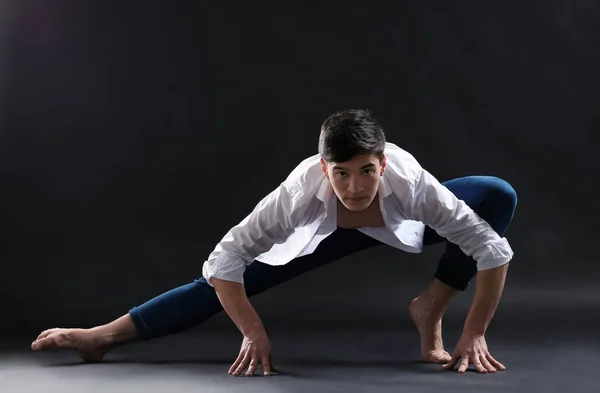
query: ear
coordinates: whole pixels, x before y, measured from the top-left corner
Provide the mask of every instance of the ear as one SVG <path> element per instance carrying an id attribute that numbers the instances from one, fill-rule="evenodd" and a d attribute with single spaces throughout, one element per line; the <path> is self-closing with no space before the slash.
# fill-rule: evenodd
<path id="1" fill-rule="evenodd" d="M 328 178 L 327 170 L 327 166 L 326 163 L 323 158 L 320 159 L 321 167 L 322 171 L 325 177 Z"/>
<path id="2" fill-rule="evenodd" d="M 380 166 L 380 175 L 383 175 L 384 171 L 385 173 L 386 163 L 386 156 L 384 155 L 383 154 Z"/>

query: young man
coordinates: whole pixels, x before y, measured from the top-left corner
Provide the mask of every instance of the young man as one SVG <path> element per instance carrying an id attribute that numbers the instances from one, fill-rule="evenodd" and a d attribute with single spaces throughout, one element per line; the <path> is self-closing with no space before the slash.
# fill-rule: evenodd
<path id="1" fill-rule="evenodd" d="M 514 254 L 503 235 L 513 216 L 517 201 L 516 193 L 506 181 L 494 177 L 474 176 L 455 179 L 441 184 L 407 152 L 386 141 L 383 129 L 366 110 L 346 110 L 332 115 L 322 124 L 318 154 L 302 161 L 279 186 L 258 203 L 252 212 L 226 234 L 203 265 L 203 277 L 152 299 L 111 323 L 89 329 L 52 329 L 42 332 L 32 344 L 33 349 L 69 348 L 77 351 L 84 361 L 100 361 L 109 350 L 134 340 L 148 340 L 185 331 L 224 309 L 244 336 L 239 355 L 228 371 L 233 375 L 253 375 L 260 364 L 266 376 L 273 370 L 269 340 L 261 321 L 247 298 L 294 277 L 366 248 L 384 244 L 409 252 L 420 252 L 424 245 L 446 242 L 446 249 L 439 262 L 435 277 L 422 293 L 409 304 L 409 313 L 420 334 L 423 361 L 444 364 L 444 369 L 452 369 L 459 363 L 458 372 L 463 373 L 471 363 L 481 373 L 506 369 L 488 352 L 485 334 L 502 294 L 509 261 Z M 465 322 L 461 337 L 452 356 L 444 350 L 441 328 L 442 317 L 453 295 L 465 289 L 475 275 L 477 279 L 474 300 Z"/>

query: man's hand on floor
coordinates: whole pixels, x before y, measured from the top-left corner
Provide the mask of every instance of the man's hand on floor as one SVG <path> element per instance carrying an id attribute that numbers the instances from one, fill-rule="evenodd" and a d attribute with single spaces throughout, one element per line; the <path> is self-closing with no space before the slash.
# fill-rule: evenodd
<path id="1" fill-rule="evenodd" d="M 238 357 L 229 370 L 230 375 L 239 376 L 247 367 L 246 376 L 253 376 L 258 366 L 262 366 L 263 375 L 267 376 L 274 372 L 278 371 L 276 367 L 272 364 L 271 349 L 269 338 L 263 328 L 256 332 L 244 337 Z"/>
<path id="2" fill-rule="evenodd" d="M 463 333 L 456 347 L 451 360 L 442 367 L 450 371 L 457 364 L 459 359 L 461 359 L 460 365 L 458 369 L 458 373 L 464 373 L 467 369 L 469 364 L 473 364 L 479 373 L 492 373 L 498 370 L 504 371 L 506 367 L 492 357 L 488 350 L 486 341 L 484 336 L 466 333 Z"/>

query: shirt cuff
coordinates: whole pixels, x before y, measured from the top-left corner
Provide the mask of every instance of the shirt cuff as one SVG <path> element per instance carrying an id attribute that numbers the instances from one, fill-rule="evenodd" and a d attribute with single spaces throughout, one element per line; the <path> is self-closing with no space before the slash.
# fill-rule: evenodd
<path id="1" fill-rule="evenodd" d="M 215 259 L 207 261 L 203 264 L 202 273 L 208 284 L 212 287 L 211 279 L 215 277 L 222 280 L 235 282 L 244 284 L 244 274 L 246 266 L 243 260 L 236 256 L 221 252 L 221 254 Z"/>
<path id="2" fill-rule="evenodd" d="M 492 269 L 503 265 L 511 261 L 514 254 L 506 238 L 501 238 L 499 241 L 487 244 L 480 257 L 475 259 L 477 260 L 477 270 L 479 271 Z"/>

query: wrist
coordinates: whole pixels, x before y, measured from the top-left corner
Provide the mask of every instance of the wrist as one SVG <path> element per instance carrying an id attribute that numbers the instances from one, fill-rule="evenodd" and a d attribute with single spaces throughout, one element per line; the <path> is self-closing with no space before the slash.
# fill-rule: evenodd
<path id="1" fill-rule="evenodd" d="M 464 324 L 463 330 L 463 334 L 476 335 L 484 335 L 486 331 L 490 321 L 491 317 L 491 313 L 488 307 L 481 307 L 477 304 L 473 304 L 468 314 Z"/>
<path id="2" fill-rule="evenodd" d="M 464 335 L 473 336 L 484 336 L 486 332 L 486 327 L 479 324 L 470 324 L 467 322 L 464 327 L 463 330 L 462 334 Z"/>
<path id="3" fill-rule="evenodd" d="M 246 337 L 253 339 L 264 334 L 265 330 L 263 324 L 258 319 L 257 321 L 253 321 L 243 324 L 240 328 L 241 333 Z"/>

